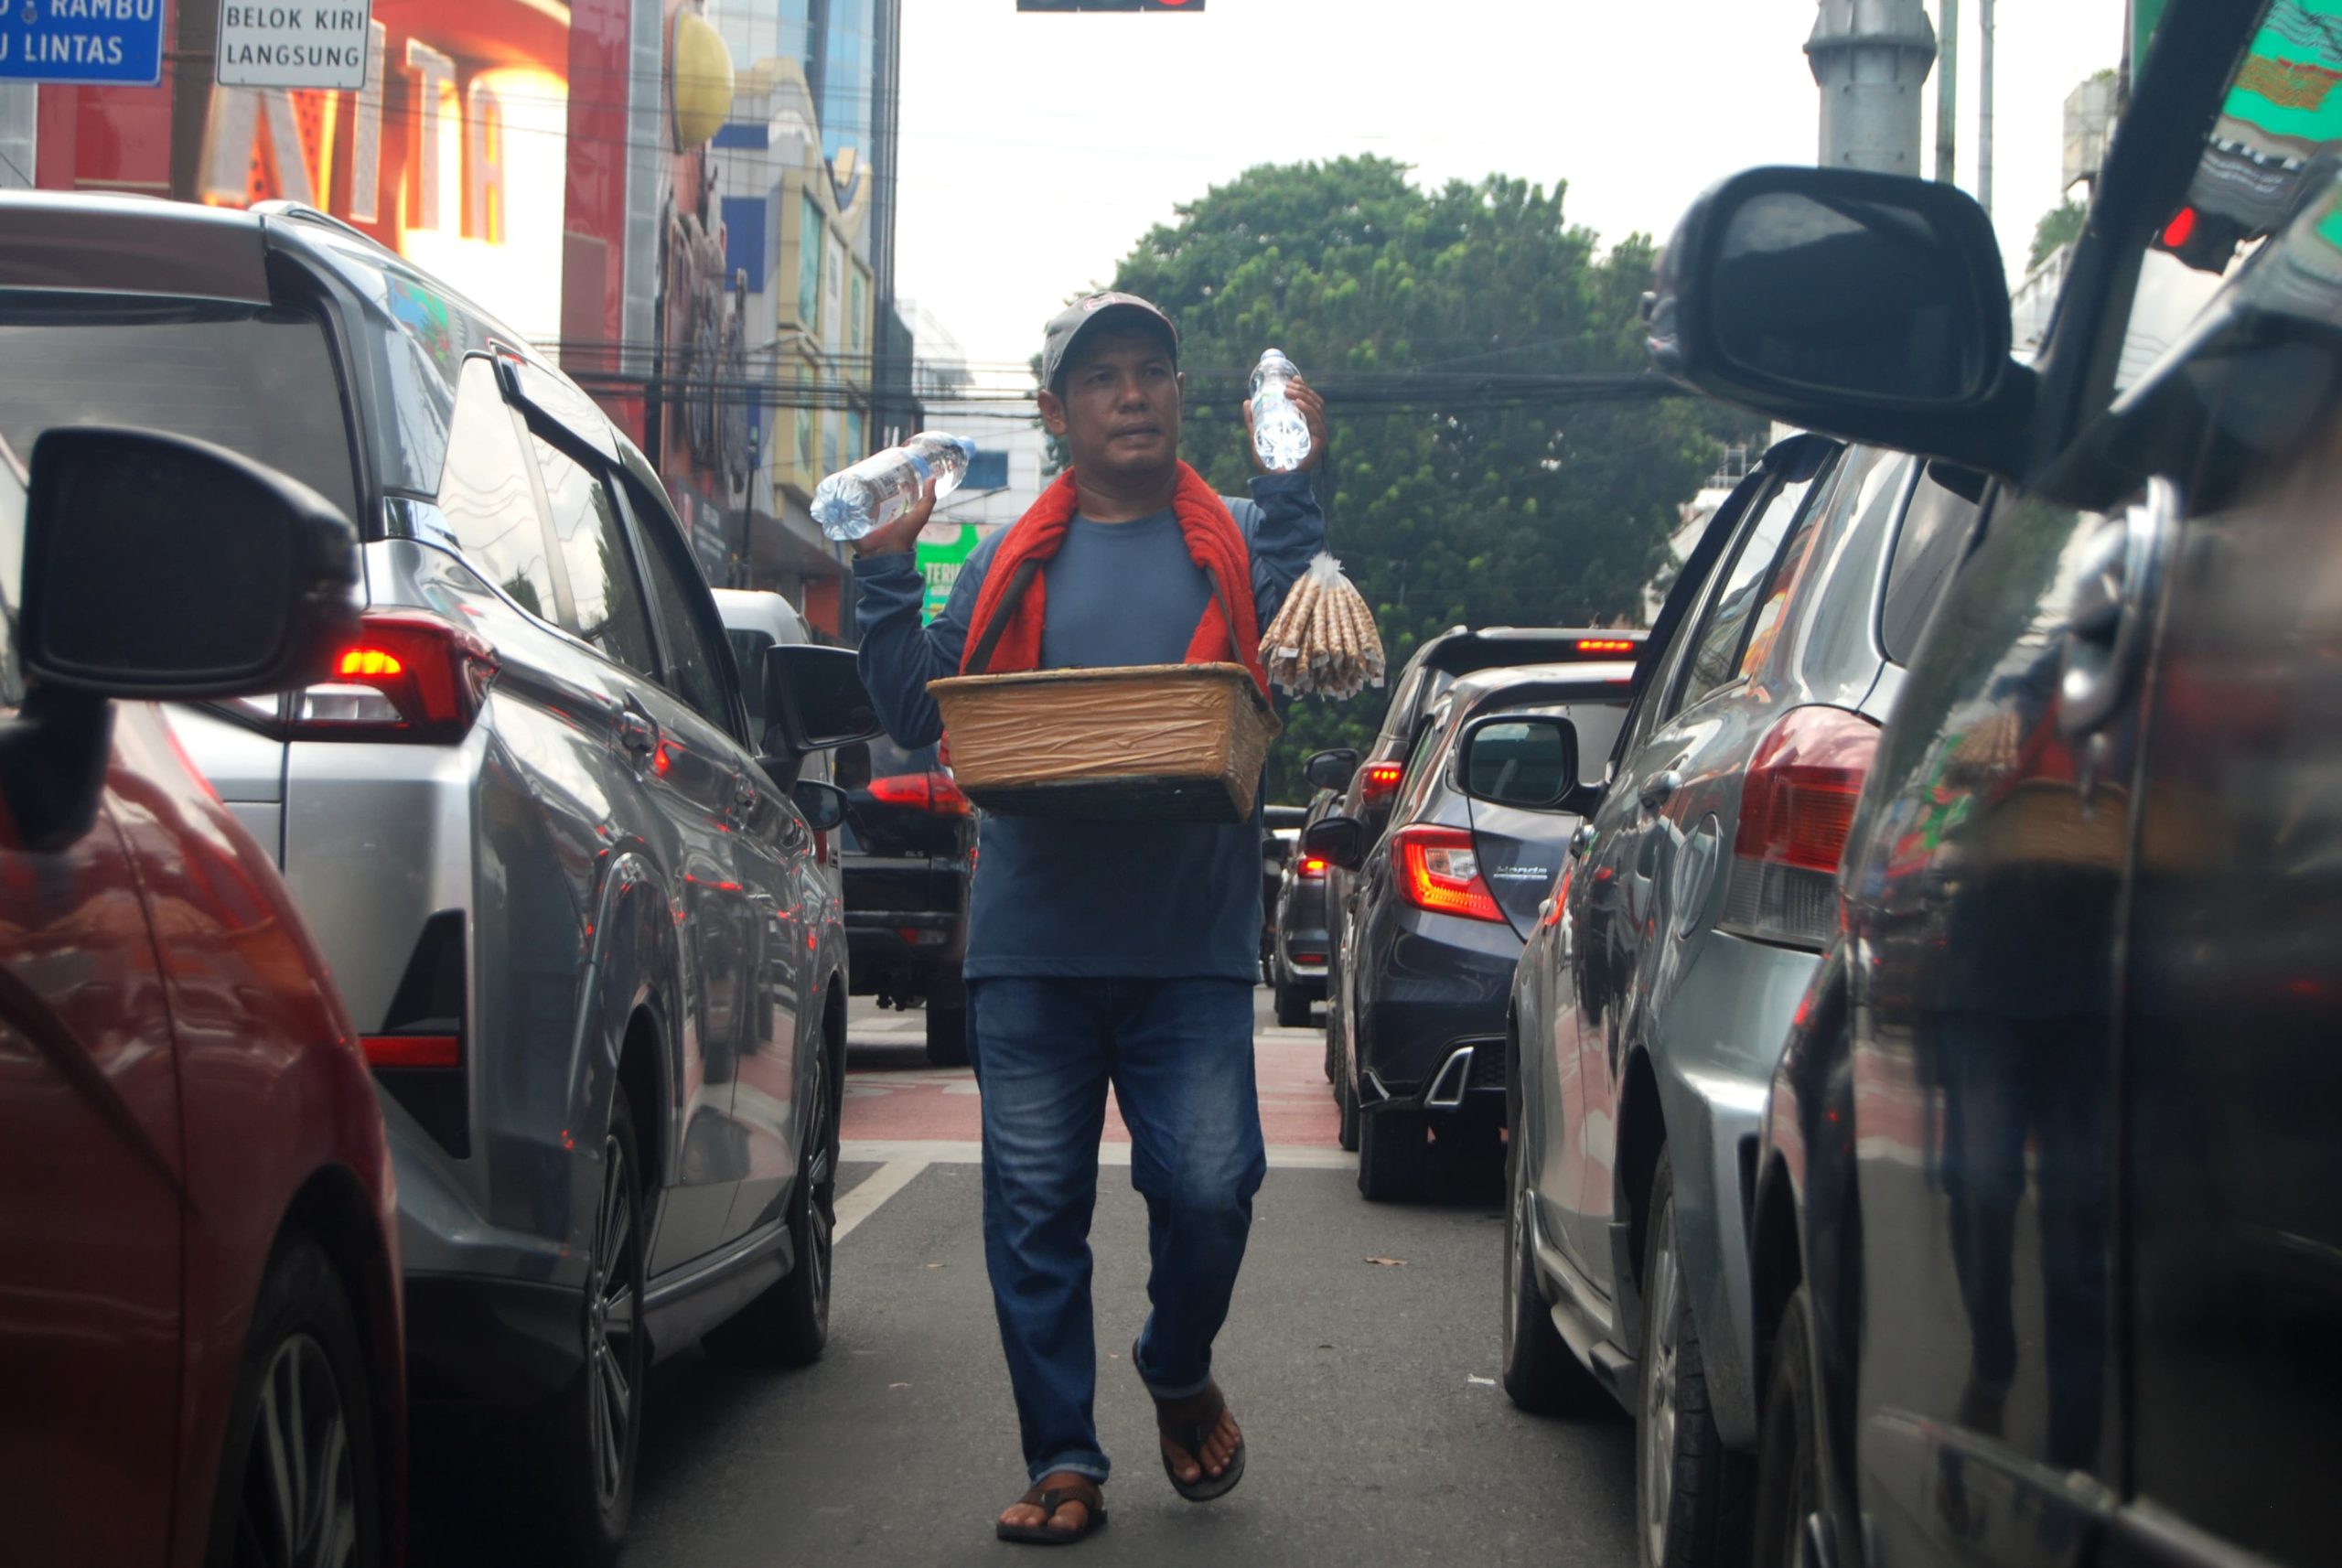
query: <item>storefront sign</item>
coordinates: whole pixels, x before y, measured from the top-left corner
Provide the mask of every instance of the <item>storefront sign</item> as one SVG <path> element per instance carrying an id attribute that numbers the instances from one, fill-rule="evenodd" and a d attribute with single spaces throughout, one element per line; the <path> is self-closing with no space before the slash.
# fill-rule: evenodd
<path id="1" fill-rule="evenodd" d="M 225 0 L 220 7 L 215 78 L 221 85 L 354 90 L 366 84 L 371 13 L 369 4 L 249 4 L 240 0 Z"/>
<path id="2" fill-rule="evenodd" d="M 915 545 L 915 559 L 925 581 L 922 619 L 931 623 L 948 604 L 963 564 L 981 541 L 976 525 L 963 522 L 947 542 L 930 543 L 925 535 L 943 532 L 951 525 L 930 526 Z"/>
<path id="3" fill-rule="evenodd" d="M 153 86 L 160 80 L 165 0 L 0 0 L 0 79 L 41 82 Z"/>

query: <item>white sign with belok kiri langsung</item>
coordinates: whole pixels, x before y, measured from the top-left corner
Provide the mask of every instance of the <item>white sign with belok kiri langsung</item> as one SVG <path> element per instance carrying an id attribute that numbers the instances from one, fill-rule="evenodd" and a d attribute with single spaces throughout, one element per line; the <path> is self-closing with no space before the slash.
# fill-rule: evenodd
<path id="1" fill-rule="evenodd" d="M 371 12 L 369 0 L 303 5 L 221 0 L 215 80 L 222 85 L 307 89 L 359 89 L 365 86 Z"/>

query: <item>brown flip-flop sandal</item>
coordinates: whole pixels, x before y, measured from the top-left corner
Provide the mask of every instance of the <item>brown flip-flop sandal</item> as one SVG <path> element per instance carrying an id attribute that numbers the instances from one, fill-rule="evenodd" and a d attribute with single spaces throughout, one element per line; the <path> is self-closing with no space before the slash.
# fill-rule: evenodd
<path id="1" fill-rule="evenodd" d="M 1168 1452 L 1161 1454 L 1165 1471 L 1179 1496 L 1194 1503 L 1217 1499 L 1233 1489 L 1242 1477 L 1245 1465 L 1245 1443 L 1241 1435 L 1222 1473 L 1215 1477 L 1203 1466 L 1204 1444 L 1226 1412 L 1227 1404 L 1215 1381 L 1198 1395 L 1184 1400 L 1155 1400 L 1159 1435 L 1183 1449 L 1204 1471 L 1193 1483 L 1181 1478 Z M 1188 1405 L 1198 1400 L 1204 1402 L 1201 1414 L 1184 1416 L 1171 1413 L 1174 1407 Z"/>
<path id="2" fill-rule="evenodd" d="M 1041 1524 L 1017 1525 L 996 1521 L 996 1535 L 1001 1541 L 1029 1544 L 1059 1545 L 1075 1543 L 1105 1528 L 1109 1518 L 1102 1498 L 1102 1488 L 1087 1481 L 1045 1488 L 1037 1483 L 1018 1500 L 1023 1504 L 1040 1508 L 1046 1517 Z M 1086 1521 L 1079 1530 L 1061 1529 L 1047 1521 L 1067 1503 L 1078 1503 L 1085 1508 Z"/>

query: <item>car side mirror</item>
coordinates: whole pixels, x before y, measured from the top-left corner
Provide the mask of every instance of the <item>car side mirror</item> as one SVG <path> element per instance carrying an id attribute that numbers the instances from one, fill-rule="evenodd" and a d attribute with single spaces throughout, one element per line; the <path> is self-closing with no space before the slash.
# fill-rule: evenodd
<path id="1" fill-rule="evenodd" d="M 871 698 L 860 677 L 854 650 L 811 644 L 778 644 L 766 650 L 763 674 L 768 723 L 777 730 L 786 753 L 799 756 L 876 736 L 882 728 Z"/>
<path id="2" fill-rule="evenodd" d="M 832 768 L 833 780 L 841 789 L 851 791 L 867 789 L 873 776 L 873 761 L 869 746 L 865 741 L 854 741 L 838 746 L 833 754 Z"/>
<path id="3" fill-rule="evenodd" d="M 1348 871 L 1355 871 L 1362 865 L 1370 842 L 1365 823 L 1348 816 L 1328 815 L 1305 829 L 1300 837 L 1300 849 L 1306 855 L 1321 858 Z"/>
<path id="4" fill-rule="evenodd" d="M 307 683 L 324 673 L 329 657 L 354 628 L 358 575 L 356 531 L 329 500 L 285 475 L 209 443 L 143 431 L 65 426 L 46 432 L 34 446 L 26 515 L 19 637 L 24 666 L 39 683 L 103 697 L 176 701 L 251 695 Z"/>
<path id="5" fill-rule="evenodd" d="M 1973 199 L 1950 185 L 1841 168 L 1773 167 L 1746 170 L 1709 189 L 1688 210 L 1664 252 L 1646 310 L 1649 354 L 1661 371 L 1699 391 L 1799 426 L 1958 460 L 2005 477 L 2021 462 L 2035 375 L 2011 359 L 2012 320 L 2006 281 L 1992 222 Z"/>
<path id="6" fill-rule="evenodd" d="M 357 624 L 357 532 L 329 500 L 284 474 L 206 442 L 142 431 L 82 425 L 48 430 L 34 445 L 26 504 L 18 643 L 31 687 L 15 722 L 0 726 L 0 789 L 18 846 L 38 852 L 73 843 L 93 824 L 110 750 L 112 698 L 180 700 L 253 695 L 307 683 L 322 676 Z"/>
<path id="7" fill-rule="evenodd" d="M 1305 780 L 1318 788 L 1338 791 L 1347 789 L 1359 762 L 1359 755 L 1354 748 L 1341 747 L 1316 752 L 1305 760 L 1303 770 Z"/>
<path id="8" fill-rule="evenodd" d="M 1566 811 L 1580 793 L 1577 736 L 1573 721 L 1554 716 L 1499 714 L 1474 720 L 1466 729 L 1458 746 L 1457 773 L 1463 791 L 1470 798 L 1498 805 L 1534 811 Z"/>
<path id="9" fill-rule="evenodd" d="M 811 780 L 800 779 L 790 787 L 791 799 L 810 829 L 817 832 L 833 831 L 845 821 L 849 801 L 844 790 L 833 785 Z"/>

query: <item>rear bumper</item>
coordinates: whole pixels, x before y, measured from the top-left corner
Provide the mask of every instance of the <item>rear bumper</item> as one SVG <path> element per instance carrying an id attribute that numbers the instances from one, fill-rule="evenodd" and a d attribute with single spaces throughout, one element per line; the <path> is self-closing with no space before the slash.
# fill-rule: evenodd
<path id="1" fill-rule="evenodd" d="M 965 912 L 847 910 L 843 918 L 848 946 L 850 990 L 856 994 L 876 994 L 908 1002 L 959 994 L 966 942 Z"/>
<path id="2" fill-rule="evenodd" d="M 1522 944 L 1509 925 L 1410 912 L 1385 951 L 1361 954 L 1358 1026 L 1360 1108 L 1413 1108 L 1434 1110 L 1500 1109 L 1504 1085 L 1502 1043 L 1510 985 Z"/>
<path id="3" fill-rule="evenodd" d="M 585 1292 L 574 1287 L 475 1275 L 408 1273 L 405 1284 L 410 1395 L 417 1402 L 477 1403 L 516 1410 L 539 1403 L 569 1387 L 583 1369 Z"/>

